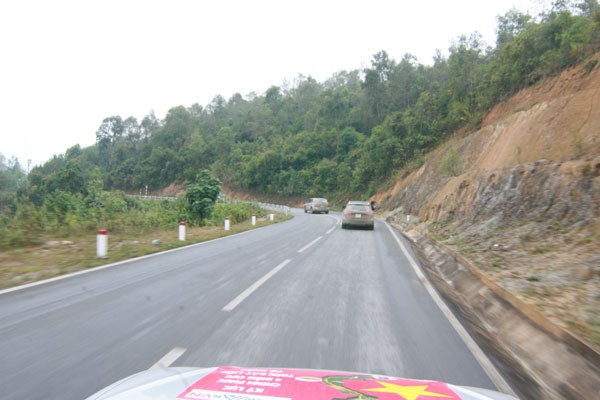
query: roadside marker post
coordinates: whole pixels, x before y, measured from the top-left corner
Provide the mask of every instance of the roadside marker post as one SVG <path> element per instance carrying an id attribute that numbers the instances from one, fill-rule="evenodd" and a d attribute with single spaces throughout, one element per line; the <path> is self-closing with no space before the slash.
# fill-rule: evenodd
<path id="1" fill-rule="evenodd" d="M 274 213 L 271 213 L 269 216 L 270 220 L 273 221 L 274 221 Z"/>
<path id="2" fill-rule="evenodd" d="M 224 228 L 225 231 L 229 231 L 230 229 L 230 217 L 226 217 L 225 219 Z"/>
<path id="3" fill-rule="evenodd" d="M 256 224 L 256 215 L 252 215 L 252 225 L 255 226 Z"/>
<path id="4" fill-rule="evenodd" d="M 185 241 L 186 239 L 186 224 L 184 221 L 180 221 L 179 226 L 179 241 Z"/>
<path id="5" fill-rule="evenodd" d="M 101 229 L 98 231 L 97 240 L 97 258 L 107 258 L 108 238 L 108 233 L 106 229 Z"/>

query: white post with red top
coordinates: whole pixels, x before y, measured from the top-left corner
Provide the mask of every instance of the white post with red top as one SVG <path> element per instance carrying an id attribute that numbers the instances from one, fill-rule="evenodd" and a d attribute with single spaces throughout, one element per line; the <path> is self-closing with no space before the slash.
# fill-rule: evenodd
<path id="1" fill-rule="evenodd" d="M 186 239 L 186 224 L 184 221 L 180 221 L 179 226 L 179 241 L 185 241 Z"/>
<path id="2" fill-rule="evenodd" d="M 108 240 L 107 230 L 105 229 L 101 229 L 98 231 L 97 240 L 97 258 L 107 258 Z"/>
<path id="3" fill-rule="evenodd" d="M 230 230 L 230 217 L 226 217 L 225 220 L 224 226 L 224 230 L 226 231 Z"/>

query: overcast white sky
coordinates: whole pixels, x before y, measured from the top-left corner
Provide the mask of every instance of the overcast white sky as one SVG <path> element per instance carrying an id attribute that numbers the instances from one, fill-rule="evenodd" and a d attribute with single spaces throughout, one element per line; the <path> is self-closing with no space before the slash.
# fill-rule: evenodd
<path id="1" fill-rule="evenodd" d="M 7 159 L 15 155 L 26 169 L 28 159 L 36 166 L 78 143 L 84 147 L 94 144 L 96 131 L 104 117 L 116 115 L 141 119 L 153 110 L 161 120 L 171 107 L 198 103 L 205 107 L 218 93 L 228 99 L 237 91 L 244 96 L 252 92 L 261 94 L 272 85 L 280 85 L 302 74 L 322 82 L 336 72 L 369 66 L 373 55 L 382 49 L 398 62 L 405 53 L 413 53 L 421 64 L 430 64 L 436 48 L 445 52 L 456 37 L 479 31 L 490 46 L 495 42 L 496 16 L 505 14 L 511 7 L 537 16 L 541 0 L 431 0 L 427 1 L 375 0 L 304 0 L 300 1 L 234 0 L 193 1 L 189 0 L 104 0 L 100 1 L 62 0 L 3 1 L 0 5 L 0 151 Z"/>

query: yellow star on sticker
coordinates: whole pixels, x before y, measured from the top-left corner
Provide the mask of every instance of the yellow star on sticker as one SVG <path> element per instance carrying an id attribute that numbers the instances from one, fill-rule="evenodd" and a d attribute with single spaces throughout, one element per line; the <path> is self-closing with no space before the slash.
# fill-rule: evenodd
<path id="1" fill-rule="evenodd" d="M 420 396 L 424 396 L 446 398 L 451 398 L 454 396 L 449 396 L 444 394 L 429 392 L 426 390 L 428 386 L 406 386 L 398 385 L 386 382 L 378 381 L 377 382 L 385 387 L 378 388 L 364 389 L 362 390 L 376 392 L 394 393 L 400 396 L 406 400 L 417 400 Z"/>

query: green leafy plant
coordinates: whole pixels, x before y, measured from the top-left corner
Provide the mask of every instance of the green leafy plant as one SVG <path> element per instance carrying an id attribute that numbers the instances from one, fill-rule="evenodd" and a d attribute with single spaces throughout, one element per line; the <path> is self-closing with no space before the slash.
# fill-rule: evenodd
<path id="1" fill-rule="evenodd" d="M 462 162 L 455 148 L 451 149 L 445 154 L 440 163 L 440 168 L 441 172 L 447 175 L 452 176 L 457 176 L 461 174 L 463 170 Z"/>
<path id="2" fill-rule="evenodd" d="M 254 203 L 234 201 L 232 202 L 218 202 L 214 208 L 210 218 L 210 222 L 215 225 L 221 225 L 227 216 L 230 218 L 231 223 L 235 224 L 250 220 L 253 215 L 259 218 L 267 215 L 267 211 Z"/>
<path id="3" fill-rule="evenodd" d="M 210 216 L 220 192 L 220 181 L 211 175 L 208 170 L 202 170 L 196 177 L 196 181 L 192 184 L 188 185 L 186 193 L 186 197 L 188 204 L 188 212 L 196 222 L 201 223 Z"/>
<path id="4" fill-rule="evenodd" d="M 554 251 L 554 250 L 552 247 L 548 246 L 542 246 L 538 247 L 535 247 L 532 252 L 535 254 L 543 254 L 548 253 Z"/>
<path id="5" fill-rule="evenodd" d="M 584 66 L 584 71 L 589 74 L 594 68 L 597 65 L 598 61 L 597 59 L 591 59 L 585 63 Z"/>

